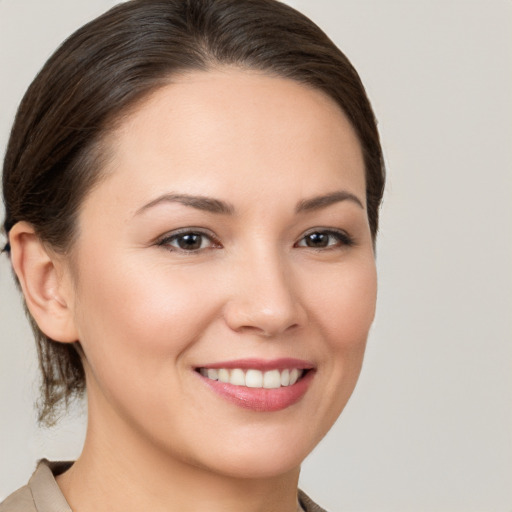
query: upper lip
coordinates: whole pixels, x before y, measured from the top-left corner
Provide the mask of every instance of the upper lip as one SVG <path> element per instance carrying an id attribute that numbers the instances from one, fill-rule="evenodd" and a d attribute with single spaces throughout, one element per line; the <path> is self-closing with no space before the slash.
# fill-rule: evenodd
<path id="1" fill-rule="evenodd" d="M 241 359 L 217 362 L 197 366 L 197 368 L 216 369 L 243 369 L 241 370 L 255 369 L 263 371 L 293 369 L 303 369 L 305 370 L 314 369 L 315 365 L 308 361 L 294 358 L 282 358 L 269 360 L 254 358 L 248 358 L 244 359 Z"/>

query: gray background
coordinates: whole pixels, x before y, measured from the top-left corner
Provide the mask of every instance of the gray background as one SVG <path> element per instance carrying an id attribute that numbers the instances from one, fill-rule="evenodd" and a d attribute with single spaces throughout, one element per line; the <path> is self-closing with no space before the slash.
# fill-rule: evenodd
<path id="1" fill-rule="evenodd" d="M 389 176 L 378 249 L 380 284 L 378 311 L 370 339 L 364 370 L 354 396 L 336 426 L 303 466 L 301 486 L 326 508 L 335 511 L 465 511 L 512 511 L 512 209 L 511 205 L 512 179 L 512 2 L 508 0 L 298 0 L 289 2 L 315 20 L 348 55 L 363 78 L 379 119 Z M 38 457 L 70 459 L 77 456 L 82 441 L 85 416 L 78 409 L 53 430 L 37 429 L 32 405 L 36 396 L 37 365 L 30 334 L 5 256 L 0 262 L 0 500 L 27 480 Z M 117 2 L 110 0 L 0 0 L 0 148 L 3 153 L 16 106 L 30 81 L 57 45 L 77 27 Z"/>

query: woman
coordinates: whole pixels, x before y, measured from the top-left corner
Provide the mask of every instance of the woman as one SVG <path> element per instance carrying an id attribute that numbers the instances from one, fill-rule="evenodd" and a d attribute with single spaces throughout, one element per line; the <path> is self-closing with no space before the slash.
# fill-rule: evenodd
<path id="1" fill-rule="evenodd" d="M 16 117 L 4 164 L 5 231 L 10 241 L 6 246 L 33 324 L 43 376 L 41 422 L 52 422 L 58 407 L 88 389 L 88 431 L 82 454 L 74 464 L 40 463 L 29 484 L 7 499 L 0 510 L 240 510 L 269 511 L 322 510 L 297 489 L 301 462 L 328 431 L 348 401 L 360 371 L 367 335 L 374 315 L 376 288 L 374 248 L 384 177 L 381 148 L 373 114 L 359 77 L 346 58 L 310 20 L 275 0 L 134 0 L 121 4 L 73 34 L 49 60 L 27 92 Z"/>

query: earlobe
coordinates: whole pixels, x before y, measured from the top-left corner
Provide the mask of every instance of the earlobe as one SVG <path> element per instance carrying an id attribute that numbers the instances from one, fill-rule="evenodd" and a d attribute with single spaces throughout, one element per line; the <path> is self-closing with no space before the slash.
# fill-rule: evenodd
<path id="1" fill-rule="evenodd" d="M 63 268 L 57 257 L 48 250 L 39 238 L 30 224 L 26 222 L 17 222 L 10 231 L 9 236 L 11 251 L 11 263 L 20 283 L 28 309 L 41 330 L 53 340 L 61 342 L 75 342 L 78 338 L 74 322 L 73 313 L 65 285 Z"/>

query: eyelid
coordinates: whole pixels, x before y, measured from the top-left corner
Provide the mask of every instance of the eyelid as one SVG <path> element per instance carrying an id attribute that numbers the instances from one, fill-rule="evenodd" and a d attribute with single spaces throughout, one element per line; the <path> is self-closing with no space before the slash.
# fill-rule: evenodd
<path id="1" fill-rule="evenodd" d="M 207 229 L 191 226 L 170 231 L 159 237 L 155 240 L 154 244 L 158 246 L 165 247 L 169 250 L 177 252 L 192 254 L 201 252 L 208 249 L 223 247 L 220 240 L 213 232 Z M 302 247 L 322 251 L 343 247 L 349 247 L 355 245 L 355 240 L 346 230 L 336 228 L 315 227 L 305 231 L 294 245 L 294 247 Z M 189 251 L 170 245 L 171 241 L 183 235 L 196 234 L 208 238 L 211 244 L 209 247 L 201 248 Z M 299 245 L 306 237 L 315 233 L 320 233 L 335 237 L 339 243 L 316 248 L 305 245 Z"/>
<path id="2" fill-rule="evenodd" d="M 350 247 L 356 245 L 355 239 L 346 231 L 342 229 L 321 227 L 316 227 L 305 231 L 296 243 L 295 242 L 295 247 L 305 247 L 310 249 L 319 250 L 324 250 L 333 249 L 339 247 Z M 339 241 L 341 245 L 331 245 L 324 247 L 317 247 L 319 248 L 298 245 L 298 244 L 306 238 L 306 237 L 316 233 L 320 233 L 336 237 Z"/>
<path id="3" fill-rule="evenodd" d="M 157 238 L 154 243 L 158 246 L 166 247 L 170 250 L 178 252 L 194 254 L 208 249 L 222 247 L 219 238 L 214 233 L 207 229 L 195 227 L 192 226 L 173 230 Z M 170 241 L 174 239 L 187 234 L 197 234 L 208 238 L 212 244 L 210 247 L 206 248 L 188 251 L 169 245 Z"/>

